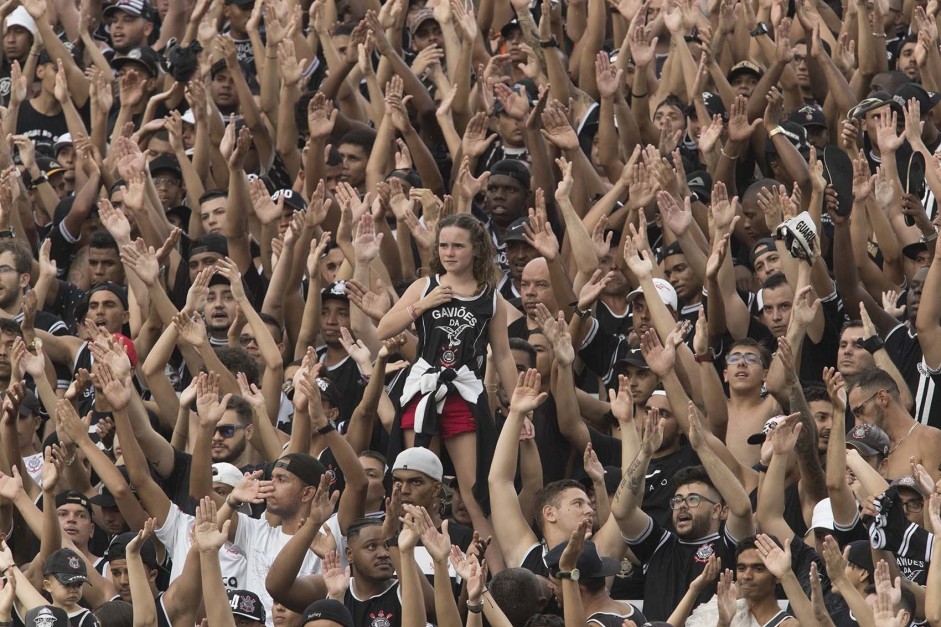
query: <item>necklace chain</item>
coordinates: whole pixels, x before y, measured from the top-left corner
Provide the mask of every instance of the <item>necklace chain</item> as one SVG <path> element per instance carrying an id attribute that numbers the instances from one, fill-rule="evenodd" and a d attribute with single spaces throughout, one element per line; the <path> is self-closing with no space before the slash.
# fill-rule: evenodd
<path id="1" fill-rule="evenodd" d="M 915 422 L 909 430 L 906 435 L 901 438 L 889 451 L 889 455 L 893 452 L 898 449 L 902 442 L 910 436 L 919 423 Z"/>

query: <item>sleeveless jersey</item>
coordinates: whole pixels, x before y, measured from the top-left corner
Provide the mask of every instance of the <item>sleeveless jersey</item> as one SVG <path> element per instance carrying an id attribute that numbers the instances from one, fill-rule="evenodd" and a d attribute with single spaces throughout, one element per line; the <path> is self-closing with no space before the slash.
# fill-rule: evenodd
<path id="1" fill-rule="evenodd" d="M 418 355 L 435 369 L 458 369 L 464 365 L 480 375 L 486 358 L 489 324 L 496 310 L 496 292 L 490 286 L 472 297 L 453 296 L 451 301 L 423 313 L 415 322 L 419 334 Z M 428 277 L 428 283 L 421 296 L 426 296 L 440 284 L 438 275 Z"/>

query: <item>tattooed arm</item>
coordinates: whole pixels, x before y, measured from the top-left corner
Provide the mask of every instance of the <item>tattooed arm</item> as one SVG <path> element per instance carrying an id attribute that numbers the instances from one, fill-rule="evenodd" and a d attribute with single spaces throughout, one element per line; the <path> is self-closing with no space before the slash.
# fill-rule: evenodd
<path id="1" fill-rule="evenodd" d="M 661 445 L 663 434 L 662 422 L 658 410 L 651 410 L 646 418 L 643 439 L 637 456 L 624 473 L 622 480 L 611 502 L 611 512 L 617 522 L 623 537 L 629 539 L 636 538 L 643 534 L 649 525 L 649 517 L 641 509 L 646 472 L 653 454 Z"/>

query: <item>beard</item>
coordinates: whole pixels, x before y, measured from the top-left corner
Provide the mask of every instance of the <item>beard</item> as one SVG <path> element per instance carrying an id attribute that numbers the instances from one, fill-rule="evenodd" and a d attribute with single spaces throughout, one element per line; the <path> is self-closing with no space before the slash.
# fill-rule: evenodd
<path id="1" fill-rule="evenodd" d="M 233 463 L 241 456 L 245 449 L 247 444 L 247 440 L 243 432 L 242 436 L 237 443 L 230 444 L 228 451 L 220 451 L 218 458 L 213 452 L 212 459 L 213 463 L 225 462 L 226 463 Z"/>

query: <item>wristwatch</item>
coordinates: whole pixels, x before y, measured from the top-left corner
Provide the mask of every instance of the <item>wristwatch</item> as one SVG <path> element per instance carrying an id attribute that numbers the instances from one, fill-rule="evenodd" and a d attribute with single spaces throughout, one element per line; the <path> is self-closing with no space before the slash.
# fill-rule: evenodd
<path id="1" fill-rule="evenodd" d="M 694 354 L 694 361 L 697 363 L 713 363 L 715 360 L 715 355 L 711 348 L 708 352 L 701 354 Z"/>
<path id="2" fill-rule="evenodd" d="M 570 580 L 574 582 L 578 582 L 580 578 L 580 571 L 575 567 L 572 571 L 566 572 L 558 572 L 556 575 L 557 578 L 561 580 Z"/>
<path id="3" fill-rule="evenodd" d="M 388 539 L 384 541 L 384 546 L 387 548 L 398 547 L 398 536 L 394 536 L 394 537 Z"/>
<path id="4" fill-rule="evenodd" d="M 763 35 L 769 35 L 770 30 L 767 24 L 759 22 L 757 26 L 754 30 L 750 31 L 750 35 L 753 37 L 757 37 Z"/>
<path id="5" fill-rule="evenodd" d="M 560 47 L 557 38 L 553 35 L 549 40 L 539 41 L 539 46 L 542 48 L 555 48 Z"/>
<path id="6" fill-rule="evenodd" d="M 782 126 L 777 126 L 768 133 L 768 138 L 772 138 L 775 136 L 784 132 L 784 130 Z"/>
<path id="7" fill-rule="evenodd" d="M 324 426 L 316 430 L 316 433 L 320 435 L 324 435 L 333 431 L 336 431 L 336 423 L 332 420 L 328 420 L 327 425 Z"/>

